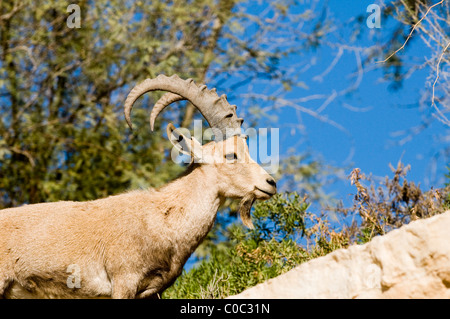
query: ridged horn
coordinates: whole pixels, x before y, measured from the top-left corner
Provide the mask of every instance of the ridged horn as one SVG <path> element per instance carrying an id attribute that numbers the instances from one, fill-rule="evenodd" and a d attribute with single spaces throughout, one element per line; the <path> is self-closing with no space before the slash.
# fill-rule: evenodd
<path id="1" fill-rule="evenodd" d="M 169 77 L 164 75 L 160 75 L 153 79 L 147 79 L 134 87 L 127 97 L 124 108 L 125 118 L 130 128 L 132 128 L 130 116 L 134 102 L 142 95 L 151 91 L 160 90 L 170 92 L 162 97 L 155 105 L 151 113 L 150 122 L 153 129 L 155 119 L 162 110 L 171 103 L 185 99 L 191 102 L 201 113 L 209 123 L 217 140 L 228 138 L 228 137 L 241 134 L 241 126 L 243 119 L 237 117 L 235 107 L 229 104 L 225 95 L 218 96 L 215 89 L 208 90 L 206 85 L 197 86 L 192 79 L 183 80 L 176 75 Z"/>
<path id="2" fill-rule="evenodd" d="M 187 100 L 185 98 L 177 94 L 171 93 L 172 92 L 167 92 L 156 102 L 151 112 L 150 117 L 150 124 L 152 132 L 154 129 L 154 125 L 156 118 L 161 111 L 167 106 L 175 102 L 183 100 Z"/>

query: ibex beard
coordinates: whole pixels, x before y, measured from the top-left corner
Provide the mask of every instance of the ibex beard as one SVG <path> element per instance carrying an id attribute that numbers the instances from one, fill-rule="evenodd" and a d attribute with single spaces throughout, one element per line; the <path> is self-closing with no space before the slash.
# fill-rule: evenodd
<path id="1" fill-rule="evenodd" d="M 238 211 L 244 225 L 252 229 L 254 228 L 253 222 L 252 222 L 250 213 L 252 205 L 256 199 L 256 197 L 253 193 L 249 193 L 243 197 L 240 202 Z"/>
<path id="2" fill-rule="evenodd" d="M 191 79 L 183 80 L 176 76 L 168 77 L 161 75 L 154 79 L 148 79 L 133 88 L 125 102 L 125 117 L 130 126 L 130 114 L 132 106 L 138 97 L 149 91 L 160 90 L 169 91 L 155 105 L 151 114 L 151 128 L 158 114 L 168 105 L 185 98 L 197 107 L 220 138 L 203 145 L 193 138 L 186 137 L 169 124 L 167 128 L 168 137 L 175 147 L 195 160 L 183 175 L 159 189 L 134 191 L 88 202 L 62 202 L 34 204 L 0 211 L 0 297 L 9 298 L 91 298 L 102 297 L 125 298 L 156 298 L 180 275 L 188 258 L 206 236 L 212 227 L 218 210 L 226 198 L 241 199 L 239 211 L 245 225 L 252 227 L 250 210 L 254 200 L 266 200 L 276 193 L 276 184 L 274 179 L 250 157 L 245 138 L 240 135 L 240 127 L 243 120 L 236 117 L 236 107 L 228 104 L 225 96 L 218 97 L 214 89 L 208 90 L 205 85 L 198 86 Z"/>

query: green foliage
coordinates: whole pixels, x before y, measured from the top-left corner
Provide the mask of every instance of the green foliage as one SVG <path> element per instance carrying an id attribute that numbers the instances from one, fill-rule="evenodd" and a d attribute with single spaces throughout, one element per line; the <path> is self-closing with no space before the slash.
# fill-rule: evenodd
<path id="1" fill-rule="evenodd" d="M 62 200 L 88 200 L 123 191 L 129 188 L 158 186 L 177 175 L 181 170 L 164 151 L 169 145 L 162 137 L 161 129 L 150 135 L 147 122 L 148 110 L 135 110 L 133 120 L 138 129 L 132 136 L 124 124 L 121 109 L 125 95 L 133 83 L 156 73 L 178 73 L 183 76 L 186 72 L 182 56 L 169 59 L 162 49 L 174 45 L 173 32 L 187 17 L 195 22 L 192 7 L 182 12 L 168 8 L 165 4 L 153 1 L 147 4 L 116 1 L 79 2 L 82 12 L 80 29 L 71 29 L 66 26 L 66 3 L 55 1 L 42 1 L 38 7 L 28 0 L 15 11 L 16 3 L 12 1 L 5 1 L 0 5 L 1 15 L 16 12 L 8 18 L 0 20 L 2 35 L 0 74 L 2 79 L 0 89 L 3 95 L 0 111 L 3 119 L 0 123 L 0 152 L 2 159 L 0 166 L 0 207 L 16 206 L 25 203 Z M 198 30 L 199 49 L 208 30 Z M 184 31 L 197 34 L 186 26 Z M 158 25 L 147 21 L 159 21 Z M 195 53 L 186 49 L 186 54 Z"/>

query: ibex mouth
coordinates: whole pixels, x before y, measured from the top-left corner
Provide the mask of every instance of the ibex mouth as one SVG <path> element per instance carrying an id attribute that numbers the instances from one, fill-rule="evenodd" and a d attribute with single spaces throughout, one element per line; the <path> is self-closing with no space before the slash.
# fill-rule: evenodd
<path id="1" fill-rule="evenodd" d="M 275 192 L 271 192 L 265 191 L 257 187 L 256 188 L 256 189 L 265 194 L 269 196 L 270 197 L 276 194 L 276 190 Z"/>

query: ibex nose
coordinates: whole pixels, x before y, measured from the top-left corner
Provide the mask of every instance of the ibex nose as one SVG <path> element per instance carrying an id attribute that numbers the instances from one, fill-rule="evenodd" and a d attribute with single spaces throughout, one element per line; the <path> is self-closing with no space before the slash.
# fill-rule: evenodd
<path id="1" fill-rule="evenodd" d="M 268 184 L 276 188 L 276 183 L 274 179 L 272 178 L 267 178 L 266 180 Z"/>

